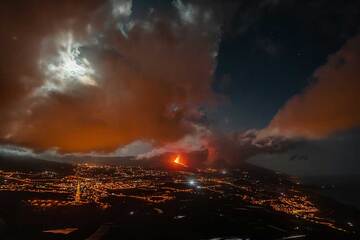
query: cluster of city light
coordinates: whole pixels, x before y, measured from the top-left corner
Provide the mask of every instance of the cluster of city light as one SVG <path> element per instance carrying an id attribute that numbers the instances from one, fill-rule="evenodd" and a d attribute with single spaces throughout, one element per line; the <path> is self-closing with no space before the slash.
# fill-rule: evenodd
<path id="1" fill-rule="evenodd" d="M 53 193 L 57 196 L 61 195 L 63 200 L 53 199 L 32 199 L 26 202 L 33 207 L 43 209 L 54 207 L 60 207 L 84 205 L 93 203 L 103 209 L 111 207 L 107 199 L 132 199 L 154 204 L 170 201 L 178 198 L 178 194 L 188 194 L 188 199 L 192 199 L 198 195 L 208 196 L 210 199 L 227 197 L 236 198 L 250 206 L 256 206 L 270 208 L 276 211 L 281 212 L 340 230 L 332 220 L 320 217 L 319 210 L 311 200 L 303 193 L 293 188 L 283 187 L 279 184 L 275 185 L 270 183 L 263 184 L 261 179 L 250 176 L 247 171 L 238 172 L 235 177 L 221 169 L 202 169 L 194 172 L 179 171 L 175 172 L 156 169 L 150 169 L 139 167 L 131 167 L 83 164 L 79 164 L 74 170 L 74 174 L 62 177 L 52 172 L 44 172 L 40 174 L 31 173 L 11 172 L 0 171 L 0 191 L 39 192 Z"/>

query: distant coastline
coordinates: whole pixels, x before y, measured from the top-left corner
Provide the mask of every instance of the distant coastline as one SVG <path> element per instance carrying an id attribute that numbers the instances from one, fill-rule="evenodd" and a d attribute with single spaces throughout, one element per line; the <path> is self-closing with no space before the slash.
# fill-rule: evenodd
<path id="1" fill-rule="evenodd" d="M 338 175 L 316 176 L 305 176 L 301 177 L 302 182 L 303 184 L 315 187 L 317 192 L 324 196 L 331 198 L 341 203 L 348 205 L 354 206 L 360 210 L 360 192 L 358 191 L 358 187 L 360 183 L 360 174 L 358 175 Z"/>

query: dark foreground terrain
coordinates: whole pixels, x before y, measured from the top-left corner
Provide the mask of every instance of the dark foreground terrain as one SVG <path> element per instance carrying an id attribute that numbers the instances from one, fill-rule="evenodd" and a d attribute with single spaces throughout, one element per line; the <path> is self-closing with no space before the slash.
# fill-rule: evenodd
<path id="1" fill-rule="evenodd" d="M 0 225 L 1 239 L 154 239 L 359 239 L 360 213 L 354 208 L 343 205 L 310 191 L 295 178 L 276 173 L 250 165 L 246 165 L 231 171 L 225 169 L 197 168 L 191 169 L 185 166 L 170 165 L 153 168 L 128 164 L 124 165 L 113 164 L 79 163 L 74 166 L 37 162 L 37 168 L 15 170 L 10 162 L 0 162 Z M 45 164 L 46 168 L 40 168 L 41 164 Z"/>

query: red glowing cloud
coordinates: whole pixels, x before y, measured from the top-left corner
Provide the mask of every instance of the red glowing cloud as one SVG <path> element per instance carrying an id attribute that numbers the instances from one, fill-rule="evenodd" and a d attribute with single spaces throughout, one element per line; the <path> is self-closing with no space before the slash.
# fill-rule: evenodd
<path id="1" fill-rule="evenodd" d="M 291 98 L 272 120 L 267 129 L 262 133 L 267 134 L 283 135 L 290 137 L 301 137 L 313 139 L 323 138 L 340 131 L 345 131 L 352 128 L 360 127 L 360 110 L 359 112 L 360 101 L 360 35 L 348 41 L 336 54 L 329 57 L 328 62 L 317 70 L 314 75 L 316 81 L 310 85 L 301 93 Z"/>
<path id="2" fill-rule="evenodd" d="M 9 31 L 1 31 L 1 41 L 5 53 L 0 56 L 1 66 L 5 73 L 0 82 L 0 113 L 0 142 L 25 146 L 41 151 L 54 147 L 60 152 L 109 152 L 137 140 L 151 141 L 160 144 L 176 141 L 185 135 L 194 131 L 194 114 L 199 106 L 216 101 L 216 97 L 212 91 L 211 86 L 218 43 L 219 25 L 214 16 L 205 19 L 202 15 L 206 11 L 199 7 L 189 23 L 183 17 L 184 11 L 190 11 L 192 6 L 185 5 L 180 9 L 178 5 L 171 6 L 174 15 L 170 17 L 160 11 L 135 19 L 131 15 L 131 1 L 108 1 L 111 6 L 103 7 L 96 1 L 86 4 L 70 4 L 74 8 L 68 9 L 68 4 L 62 4 L 63 9 L 49 3 L 35 7 L 26 3 L 24 9 L 16 8 L 16 4 L 5 4 L 6 14 L 0 14 L 1 22 L 9 22 L 15 38 L 9 38 Z M 124 6 L 112 6 L 112 2 L 119 4 L 127 2 L 125 11 L 120 11 Z M 15 32 L 22 32 L 22 36 L 15 36 Z M 97 16 L 89 18 L 88 14 Z M 35 16 L 27 16 L 30 12 Z"/>

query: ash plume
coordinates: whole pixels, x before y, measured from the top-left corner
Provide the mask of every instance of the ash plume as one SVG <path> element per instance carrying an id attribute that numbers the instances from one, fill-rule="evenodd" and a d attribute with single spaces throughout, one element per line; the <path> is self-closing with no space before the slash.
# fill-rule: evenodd
<path id="1" fill-rule="evenodd" d="M 275 136 L 259 137 L 260 130 L 253 129 L 242 132 L 237 132 L 226 134 L 212 131 L 207 128 L 201 127 L 197 127 L 197 131 L 184 137 L 176 142 L 169 143 L 142 154 L 138 155 L 138 158 L 149 158 L 167 153 L 188 153 L 202 151 L 207 152 L 206 164 L 209 166 L 238 166 L 242 164 L 247 160 L 252 157 L 259 154 L 269 154 L 285 152 L 295 146 L 299 141 L 280 136 Z"/>

